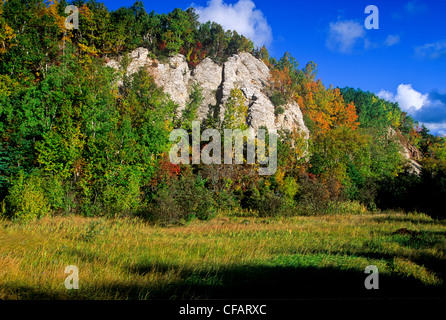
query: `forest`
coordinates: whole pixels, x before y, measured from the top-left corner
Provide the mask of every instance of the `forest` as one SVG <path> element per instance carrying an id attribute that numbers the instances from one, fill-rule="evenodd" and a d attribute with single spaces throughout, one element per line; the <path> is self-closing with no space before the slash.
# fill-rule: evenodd
<path id="1" fill-rule="evenodd" d="M 271 57 L 265 47 L 256 48 L 251 40 L 214 22 L 200 23 L 194 9 L 177 9 L 167 14 L 148 13 L 141 1 L 136 1 L 131 7 L 110 11 L 103 3 L 93 0 L 86 1 L 0 0 L 0 218 L 16 220 L 27 220 L 51 216 L 78 215 L 88 217 L 139 217 L 148 222 L 159 224 L 184 223 L 192 219 L 209 220 L 219 212 L 230 211 L 242 216 L 268 217 L 334 214 L 360 206 L 370 210 L 400 209 L 425 213 L 436 218 L 445 218 L 441 199 L 446 199 L 446 139 L 432 134 L 394 103 L 379 98 L 373 93 L 353 88 L 338 88 L 323 83 L 317 76 L 317 63 L 310 61 L 301 66 L 288 51 L 280 58 Z M 269 97 L 274 105 L 276 115 L 283 113 L 283 105 L 290 101 L 298 102 L 311 135 L 305 144 L 297 132 L 281 132 L 277 147 L 278 167 L 274 175 L 260 176 L 256 165 L 174 165 L 169 160 L 169 132 L 178 127 L 189 131 L 202 98 L 199 86 L 194 89 L 183 112 L 178 114 L 178 105 L 156 85 L 150 74 L 143 69 L 130 76 L 106 66 L 110 59 L 127 54 L 139 46 L 148 49 L 152 58 L 160 61 L 178 53 L 184 55 L 191 69 L 207 57 L 220 64 L 236 53 L 246 52 L 263 61 L 270 69 Z M 227 106 L 228 111 L 223 121 L 210 115 L 203 124 L 217 128 L 245 129 L 246 106 L 241 102 L 240 93 L 235 90 Z M 65 26 L 65 7 L 70 4 L 79 7 L 79 28 L 68 30 Z M 403 155 L 403 145 L 415 150 L 422 172 L 414 172 Z M 121 88 L 113 80 L 123 78 Z"/>

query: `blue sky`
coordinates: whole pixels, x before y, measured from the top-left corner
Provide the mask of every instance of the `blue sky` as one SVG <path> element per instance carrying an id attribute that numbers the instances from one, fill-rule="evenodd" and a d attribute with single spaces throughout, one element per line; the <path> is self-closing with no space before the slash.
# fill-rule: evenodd
<path id="1" fill-rule="evenodd" d="M 314 1 L 250 0 L 143 0 L 147 12 L 168 13 L 177 7 L 185 9 L 192 5 L 197 9 L 203 19 L 210 19 L 218 22 L 227 28 L 234 29 L 252 38 L 257 45 L 265 44 L 272 56 L 280 58 L 287 50 L 295 57 L 302 67 L 310 60 L 318 64 L 318 76 L 324 84 L 342 87 L 349 86 L 376 93 L 390 100 L 399 102 L 402 109 L 408 112 L 417 120 L 425 124 L 435 133 L 446 134 L 446 0 L 368 0 Z M 368 5 L 375 5 L 379 11 L 379 29 L 366 29 L 364 23 L 369 14 L 363 12 Z M 102 0 L 112 11 L 122 6 L 131 6 L 134 0 Z"/>

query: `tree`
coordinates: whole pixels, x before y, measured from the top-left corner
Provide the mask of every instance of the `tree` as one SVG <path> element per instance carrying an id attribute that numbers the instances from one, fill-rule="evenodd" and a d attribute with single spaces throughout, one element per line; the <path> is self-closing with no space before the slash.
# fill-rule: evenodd
<path id="1" fill-rule="evenodd" d="M 13 30 L 7 23 L 3 16 L 3 12 L 4 0 L 2 0 L 0 4 L 0 57 L 8 51 L 10 47 L 16 45 L 12 42 L 16 36 Z"/>
<path id="2" fill-rule="evenodd" d="M 235 31 L 227 31 L 226 34 L 228 40 L 227 44 L 228 43 L 225 54 L 228 56 L 231 56 L 240 52 L 245 52 L 252 53 L 254 50 L 254 46 L 252 40 L 249 39 L 242 35 L 240 35 Z"/>
<path id="3" fill-rule="evenodd" d="M 111 33 L 110 39 L 112 47 L 111 51 L 116 54 L 126 50 L 132 50 L 137 47 L 145 44 L 151 48 L 155 39 L 155 33 L 159 31 L 159 21 L 158 16 L 153 13 L 150 15 L 147 14 L 141 1 L 137 1 L 129 8 L 122 7 L 110 13 L 110 24 L 109 33 Z"/>
<path id="4" fill-rule="evenodd" d="M 222 124 L 222 128 L 227 129 L 239 129 L 243 131 L 247 129 L 246 121 L 248 109 L 248 106 L 246 105 L 243 93 L 239 88 L 236 88 L 231 90 L 228 100 L 225 105 L 224 119 Z"/>
<path id="5" fill-rule="evenodd" d="M 163 33 L 160 39 L 166 44 L 166 48 L 169 53 L 173 54 L 178 53 L 183 46 L 187 47 L 191 44 L 195 42 L 195 34 L 197 23 L 196 19 L 196 15 L 194 15 L 192 10 L 188 11 L 184 11 L 177 8 L 166 16 L 162 16 Z"/>
<path id="6" fill-rule="evenodd" d="M 352 129 L 356 129 L 359 125 L 357 119 L 356 108 L 353 103 L 345 103 L 342 94 L 338 88 L 325 88 L 320 80 L 315 82 L 307 81 L 298 94 L 298 98 L 297 100 L 302 109 L 304 114 L 310 119 L 310 129 L 314 132 L 325 132 L 328 130 L 341 126 L 346 126 Z"/>
<path id="7" fill-rule="evenodd" d="M 262 60 L 265 64 L 269 64 L 269 57 L 270 59 L 269 53 L 264 44 L 260 49 L 258 47 L 254 52 L 254 56 L 259 59 Z"/>
<path id="8" fill-rule="evenodd" d="M 185 108 L 182 113 L 182 120 L 181 118 L 182 127 L 187 130 L 192 130 L 192 121 L 196 120 L 198 109 L 203 100 L 202 91 L 198 83 L 195 83 L 192 88 L 192 90 L 189 96 L 189 100 Z"/>
<path id="9" fill-rule="evenodd" d="M 12 0 L 2 4 L 3 10 L 2 17 L 0 21 L 4 19 L 5 36 L 14 43 L 8 44 L 9 50 L 5 51 L 2 57 L 0 67 L 0 72 L 15 77 L 20 78 L 23 83 L 44 77 L 50 64 L 54 62 L 56 57 L 60 51 L 59 46 L 62 42 L 63 36 L 63 30 L 62 23 L 64 18 L 59 15 L 59 7 L 57 1 L 46 4 L 41 1 L 35 0 L 22 1 Z M 10 28 L 13 30 L 14 36 L 12 36 Z"/>
<path id="10" fill-rule="evenodd" d="M 224 58 L 224 53 L 226 50 L 228 43 L 222 26 L 214 22 L 209 22 L 204 24 L 203 28 L 209 24 L 210 24 L 210 36 L 207 41 L 201 39 L 201 42 L 205 44 L 205 48 L 209 48 L 207 50 L 211 58 L 220 62 L 224 61 L 225 57 Z"/>

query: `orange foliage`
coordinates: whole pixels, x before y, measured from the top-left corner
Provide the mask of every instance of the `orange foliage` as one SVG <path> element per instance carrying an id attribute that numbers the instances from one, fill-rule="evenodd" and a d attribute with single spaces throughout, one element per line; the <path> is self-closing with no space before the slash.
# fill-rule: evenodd
<path id="1" fill-rule="evenodd" d="M 292 84 L 292 81 L 289 75 L 289 71 L 288 67 L 284 67 L 283 70 L 277 69 L 273 69 L 270 74 L 271 78 L 270 79 L 274 90 L 281 92 L 286 98 L 290 93 Z"/>
<path id="2" fill-rule="evenodd" d="M 299 105 L 302 109 L 303 113 L 307 115 L 319 130 L 321 132 L 325 132 L 336 127 L 345 126 L 355 130 L 359 126 L 358 117 L 356 113 L 356 106 L 352 103 L 345 103 L 343 97 L 338 88 L 325 88 L 320 80 L 316 81 L 310 81 L 304 84 L 300 93 L 296 98 Z"/>

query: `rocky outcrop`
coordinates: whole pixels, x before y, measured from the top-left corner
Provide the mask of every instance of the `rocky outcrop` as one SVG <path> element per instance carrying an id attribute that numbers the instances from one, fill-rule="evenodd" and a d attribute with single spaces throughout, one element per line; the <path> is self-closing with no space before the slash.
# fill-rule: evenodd
<path id="1" fill-rule="evenodd" d="M 418 162 L 421 158 L 421 152 L 415 147 L 410 144 L 400 133 L 396 131 L 391 127 L 388 128 L 388 133 L 391 137 L 395 137 L 399 143 L 401 147 L 401 151 L 400 152 L 406 161 L 409 172 L 417 174 L 420 174 L 422 167 Z"/>
<path id="2" fill-rule="evenodd" d="M 164 64 L 159 63 L 156 61 L 150 63 L 148 67 L 150 72 L 153 76 L 157 85 L 163 87 L 164 91 L 170 95 L 172 99 L 180 105 L 179 111 L 183 110 L 188 100 L 190 91 L 189 80 L 191 80 L 191 75 L 185 56 L 177 54 L 169 59 L 168 63 Z"/>
<path id="3" fill-rule="evenodd" d="M 209 58 L 205 58 L 201 63 L 197 65 L 195 69 L 191 72 L 192 82 L 197 83 L 202 90 L 203 100 L 201 105 L 198 111 L 198 119 L 204 119 L 208 114 L 209 110 L 209 106 L 218 106 L 221 101 L 221 94 L 219 93 L 219 89 L 222 83 L 223 76 L 222 69 L 219 65 L 215 63 Z"/>
<path id="4" fill-rule="evenodd" d="M 191 71 L 184 56 L 179 54 L 172 57 L 163 63 L 155 59 L 150 58 L 148 50 L 144 48 L 138 48 L 129 54 L 131 61 L 127 69 L 127 74 L 132 74 L 143 66 L 152 74 L 156 83 L 164 89 L 179 106 L 178 111 L 181 112 L 185 107 L 194 84 L 198 84 L 202 90 L 203 100 L 197 115 L 197 120 L 203 120 L 209 113 L 210 108 L 216 108 L 219 112 L 219 118 L 223 119 L 225 105 L 233 88 L 239 88 L 243 92 L 248 109 L 247 125 L 252 131 L 264 126 L 271 131 L 283 129 L 292 131 L 296 130 L 308 138 L 309 132 L 305 125 L 301 111 L 296 102 L 291 102 L 283 106 L 284 110 L 283 114 L 276 116 L 274 112 L 275 108 L 271 101 L 266 94 L 270 73 L 269 68 L 260 60 L 247 53 L 242 53 L 232 56 L 222 65 L 215 64 L 209 57 L 205 59 Z M 110 60 L 107 65 L 114 68 L 119 69 L 119 60 Z"/>

